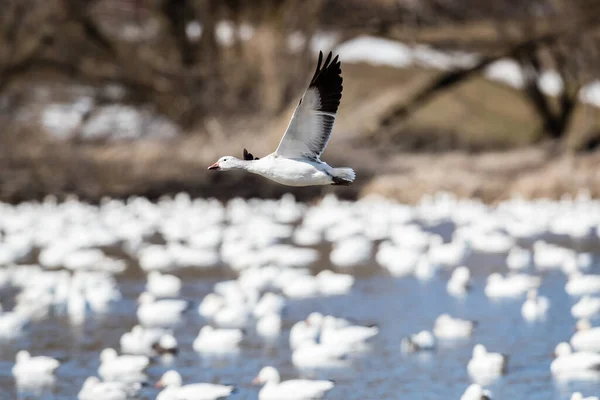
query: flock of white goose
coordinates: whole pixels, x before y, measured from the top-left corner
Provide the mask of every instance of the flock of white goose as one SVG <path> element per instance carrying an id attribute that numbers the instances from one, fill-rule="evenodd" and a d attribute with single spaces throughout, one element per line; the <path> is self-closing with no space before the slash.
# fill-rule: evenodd
<path id="1" fill-rule="evenodd" d="M 600 234 L 600 203 L 584 193 L 573 199 L 527 201 L 517 198 L 490 207 L 474 200 L 459 200 L 445 193 L 425 198 L 414 207 L 371 196 L 355 202 L 343 202 L 331 195 L 312 205 L 298 203 L 290 195 L 278 200 L 234 199 L 225 204 L 216 200 L 192 199 L 184 193 L 154 203 L 140 197 L 124 201 L 107 199 L 98 205 L 85 204 L 74 198 L 59 203 L 55 199 L 11 205 L 0 203 L 0 289 L 18 288 L 12 309 L 0 311 L 0 337 L 4 343 L 26 334 L 30 324 L 60 315 L 77 326 L 97 314 L 107 313 L 123 299 L 116 278 L 136 263 L 147 276 L 146 290 L 138 295 L 137 325 L 122 334 L 119 351 L 108 347 L 100 352 L 98 374 L 84 381 L 78 394 L 80 400 L 114 400 L 135 398 L 146 379 L 145 369 L 159 357 L 176 357 L 181 349 L 173 329 L 196 312 L 205 322 L 191 346 L 200 354 L 226 354 L 238 352 L 250 330 L 267 342 L 277 339 L 282 333 L 282 314 L 288 303 L 304 297 L 344 295 L 352 290 L 355 280 L 351 273 L 355 267 L 377 268 L 372 259 L 396 278 L 411 275 L 421 280 L 433 279 L 441 269 L 452 271 L 446 290 L 453 296 L 470 296 L 472 270 L 464 265 L 472 253 L 506 255 L 507 274 L 491 273 L 484 290 L 489 298 L 525 297 L 521 315 L 529 324 L 544 318 L 551 304 L 549 299 L 537 294 L 541 271 L 559 270 L 568 276 L 565 292 L 580 299 L 571 309 L 578 331 L 567 341 L 557 344 L 551 373 L 562 378 L 600 377 L 600 327 L 592 327 L 590 320 L 600 314 L 600 275 L 594 272 L 594 255 L 553 244 L 565 239 L 577 244 L 596 243 Z M 294 324 L 289 335 L 292 364 L 299 369 L 348 365 L 348 355 L 369 350 L 369 344 L 379 333 L 377 326 L 363 326 L 339 317 L 314 312 Z M 259 399 L 319 399 L 335 386 L 333 382 L 303 379 L 281 380 L 276 368 L 265 364 L 252 382 L 260 386 Z M 496 353 L 477 343 L 466 368 L 474 383 L 463 393 L 461 400 L 490 399 L 493 395 L 481 386 L 510 370 L 506 355 Z M 397 342 L 405 352 L 434 350 L 438 341 L 467 337 L 479 328 L 475 322 L 442 314 L 433 322 L 431 331 L 420 331 Z M 236 390 L 235 386 L 217 383 L 184 383 L 177 370 L 168 370 L 157 383 L 159 400 L 224 399 Z M 22 349 L 17 354 L 12 372 L 19 388 L 53 384 L 60 361 Z M 179 269 L 229 268 L 237 273 L 237 278 L 216 283 L 212 293 L 192 301 L 181 297 L 182 281 L 176 274 Z M 337 272 L 325 269 L 314 275 L 309 267 L 320 260 L 322 250 L 313 247 L 330 242 L 329 261 Z M 451 240 L 445 240 L 432 229 L 448 223 L 455 225 Z M 119 248 L 123 254 L 110 256 L 109 248 Z M 577 391 L 571 399 L 584 399 Z"/>

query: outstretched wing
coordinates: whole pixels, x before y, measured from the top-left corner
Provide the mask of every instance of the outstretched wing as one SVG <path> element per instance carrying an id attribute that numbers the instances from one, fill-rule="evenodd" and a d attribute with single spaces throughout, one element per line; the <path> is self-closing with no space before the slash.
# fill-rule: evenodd
<path id="1" fill-rule="evenodd" d="M 288 158 L 302 158 L 319 159 L 329 140 L 342 94 L 342 82 L 340 62 L 337 56 L 331 60 L 332 55 L 331 51 L 322 66 L 323 55 L 320 51 L 316 70 L 308 88 L 297 107 L 285 133 L 276 151 L 278 155 Z"/>

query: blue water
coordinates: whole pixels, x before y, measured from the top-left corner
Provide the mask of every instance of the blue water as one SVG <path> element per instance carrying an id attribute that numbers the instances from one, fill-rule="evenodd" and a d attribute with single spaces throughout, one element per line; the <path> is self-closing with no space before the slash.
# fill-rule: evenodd
<path id="1" fill-rule="evenodd" d="M 301 376 L 334 379 L 337 386 L 327 394 L 327 399 L 394 399 L 437 400 L 458 399 L 471 382 L 466 369 L 474 345 L 481 342 L 491 351 L 506 353 L 510 356 L 507 374 L 487 386 L 497 399 L 569 400 L 572 391 L 581 391 L 587 395 L 600 393 L 600 381 L 560 382 L 553 379 L 549 369 L 555 344 L 569 339 L 573 332 L 575 321 L 569 311 L 576 300 L 564 292 L 565 277 L 559 272 L 544 273 L 540 294 L 549 297 L 551 304 L 546 320 L 528 324 L 522 319 L 520 310 L 524 297 L 502 300 L 490 300 L 482 293 L 489 270 L 507 271 L 490 258 L 479 257 L 477 265 L 471 265 L 474 276 L 473 289 L 464 299 L 448 296 L 445 287 L 449 273 L 443 272 L 425 284 L 413 278 L 393 278 L 374 265 L 362 270 L 350 295 L 289 301 L 284 317 L 285 330 L 277 342 L 268 347 L 250 331 L 239 354 L 225 358 L 205 358 L 192 350 L 192 343 L 203 323 L 194 310 L 175 332 L 182 351 L 171 363 L 155 362 L 147 371 L 149 382 L 154 383 L 166 369 L 176 369 L 182 374 L 184 382 L 220 382 L 237 384 L 239 391 L 232 399 L 257 399 L 259 389 L 249 384 L 262 366 L 273 365 L 279 369 L 284 380 Z M 15 342 L 0 344 L 0 399 L 11 400 L 17 398 L 74 399 L 86 376 L 95 375 L 99 364 L 98 353 L 104 347 L 119 348 L 119 337 L 136 324 L 135 297 L 143 290 L 144 280 L 140 274 L 129 274 L 119 279 L 124 298 L 109 315 L 88 320 L 81 328 L 71 327 L 67 320 L 53 318 L 32 324 L 26 334 Z M 294 322 L 304 318 L 312 311 L 353 319 L 362 324 L 378 324 L 381 330 L 368 351 L 352 357 L 348 368 L 299 371 L 292 364 L 288 341 L 289 329 Z M 56 373 L 57 381 L 52 390 L 38 395 L 17 392 L 10 372 L 16 351 L 25 347 L 34 354 L 47 354 L 61 359 L 62 364 Z M 470 339 L 440 342 L 435 352 L 403 354 L 399 342 L 403 336 L 425 329 L 432 330 L 434 320 L 442 313 L 478 321 L 474 334 Z M 216 277 L 187 277 L 181 296 L 198 303 L 211 290 Z M 149 385 L 141 393 L 141 399 L 153 399 L 158 391 Z M 328 263 L 321 263 L 319 267 L 329 267 Z"/>

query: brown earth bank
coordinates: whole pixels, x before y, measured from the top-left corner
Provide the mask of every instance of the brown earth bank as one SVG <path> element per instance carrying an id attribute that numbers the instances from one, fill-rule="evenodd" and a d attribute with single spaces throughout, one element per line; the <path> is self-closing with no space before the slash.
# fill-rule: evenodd
<path id="1" fill-rule="evenodd" d="M 331 165 L 355 167 L 357 174 L 356 183 L 349 187 L 322 187 L 292 188 L 275 184 L 261 177 L 241 172 L 213 172 L 205 169 L 220 156 L 231 153 L 231 148 L 241 153 L 244 141 L 251 151 L 258 155 L 266 154 L 262 146 L 256 145 L 249 139 L 232 141 L 227 154 L 222 147 L 217 148 L 203 137 L 195 136 L 172 140 L 144 140 L 99 144 L 79 143 L 51 140 L 31 132 L 21 132 L 11 138 L 11 145 L 0 148 L 0 200 L 14 203 L 34 199 L 41 199 L 50 194 L 63 198 L 68 195 L 77 195 L 83 200 L 95 202 L 106 196 L 121 198 L 138 195 L 154 199 L 184 191 L 195 197 L 213 197 L 223 200 L 235 197 L 253 197 L 276 198 L 287 192 L 293 193 L 298 200 L 309 201 L 317 199 L 328 193 L 334 193 L 342 198 L 354 199 L 371 194 L 378 194 L 408 203 L 417 202 L 422 196 L 442 190 L 454 193 L 461 197 L 473 197 L 491 203 L 519 194 L 527 198 L 547 197 L 558 198 L 565 194 L 574 194 L 583 189 L 589 190 L 593 196 L 600 197 L 600 152 L 584 153 L 565 152 L 558 154 L 542 146 L 500 151 L 473 153 L 462 151 L 431 153 L 403 153 L 383 155 L 343 142 L 324 157 Z"/>
<path id="2" fill-rule="evenodd" d="M 0 200 L 12 202 L 41 199 L 50 194 L 63 198 L 71 193 L 87 201 L 96 202 L 105 196 L 120 198 L 137 195 L 154 199 L 184 191 L 195 197 L 215 197 L 223 200 L 238 196 L 276 198 L 287 192 L 293 192 L 299 200 L 310 201 L 332 192 L 343 198 L 354 199 L 373 193 L 413 204 L 423 196 L 443 189 L 463 197 L 477 197 L 492 203 L 519 193 L 527 197 L 556 197 L 586 189 L 600 198 L 600 152 L 578 153 L 573 151 L 586 132 L 599 132 L 600 112 L 594 107 L 580 106 L 574 116 L 570 131 L 559 153 L 538 141 L 541 123 L 518 90 L 477 77 L 439 95 L 399 125 L 381 129 L 378 122 L 390 107 L 409 98 L 436 73 L 426 69 L 396 69 L 348 63 L 344 67 L 344 95 L 331 141 L 322 158 L 334 167 L 354 167 L 358 175 L 355 184 L 349 187 L 325 187 L 291 188 L 272 183 L 261 177 L 239 172 L 217 173 L 205 169 L 223 155 L 240 156 L 244 147 L 260 158 L 275 150 L 297 102 L 292 103 L 276 117 L 261 115 L 213 116 L 192 130 L 169 139 L 89 140 L 82 138 L 54 139 L 33 120 L 17 126 L 0 118 Z"/>

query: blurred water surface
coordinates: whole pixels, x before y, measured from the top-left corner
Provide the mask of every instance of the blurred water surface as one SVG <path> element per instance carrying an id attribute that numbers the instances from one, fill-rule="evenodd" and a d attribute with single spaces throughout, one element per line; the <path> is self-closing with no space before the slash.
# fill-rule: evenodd
<path id="1" fill-rule="evenodd" d="M 184 382 L 222 382 L 237 384 L 239 391 L 232 399 L 257 399 L 259 389 L 249 384 L 263 366 L 272 365 L 281 370 L 283 380 L 303 376 L 336 380 L 336 387 L 325 397 L 329 399 L 426 399 L 437 400 L 458 399 L 471 382 L 466 367 L 475 343 L 483 343 L 489 350 L 509 354 L 508 373 L 487 385 L 497 399 L 523 399 L 567 400 L 574 390 L 587 394 L 600 393 L 600 381 L 559 382 L 549 373 L 553 350 L 557 343 L 568 340 L 574 332 L 575 319 L 570 315 L 570 307 L 578 300 L 565 294 L 565 276 L 558 271 L 536 272 L 543 280 L 539 292 L 550 299 L 551 306 L 545 320 L 530 323 L 523 320 L 520 309 L 525 297 L 495 300 L 487 298 L 483 290 L 488 274 L 493 271 L 507 272 L 503 255 L 489 255 L 473 253 L 466 262 L 473 274 L 473 290 L 463 298 L 451 297 L 445 289 L 450 272 L 442 270 L 429 281 L 420 281 L 412 276 L 401 278 L 392 277 L 373 260 L 353 269 L 342 269 L 358 277 L 351 292 L 346 295 L 289 300 L 283 316 L 285 330 L 275 343 L 267 346 L 250 328 L 239 353 L 222 357 L 207 357 L 192 351 L 192 342 L 205 322 L 193 309 L 174 331 L 180 345 L 180 353 L 173 359 L 157 359 L 147 371 L 149 383 L 155 383 L 167 369 L 176 369 L 182 374 Z M 123 297 L 105 314 L 94 314 L 80 326 L 73 326 L 66 317 L 56 316 L 31 324 L 25 334 L 13 341 L 0 344 L 0 398 L 4 400 L 35 398 L 63 400 L 75 398 L 85 378 L 97 373 L 100 350 L 107 347 L 119 348 L 119 338 L 136 324 L 136 298 L 144 289 L 146 278 L 137 265 L 131 265 L 117 280 Z M 352 319 L 361 324 L 378 324 L 380 331 L 368 350 L 351 356 L 348 368 L 309 370 L 298 370 L 292 364 L 288 338 L 290 326 L 314 311 Z M 475 333 L 469 339 L 440 341 L 436 351 L 406 354 L 401 351 L 400 338 L 424 329 L 431 330 L 435 319 L 442 313 L 478 321 Z M 16 352 L 26 348 L 32 353 L 54 356 L 63 362 L 56 372 L 56 382 L 49 390 L 34 394 L 17 390 L 11 372 Z M 221 268 L 215 271 L 183 270 L 173 273 L 185 277 L 181 297 L 197 305 L 218 281 L 234 277 L 231 271 Z M 329 261 L 330 245 L 319 245 L 321 260 L 310 268 L 315 271 L 334 268 Z M 142 390 L 141 399 L 154 399 L 158 391 L 151 385 Z M 13 302 L 14 290 L 3 290 L 1 299 L 4 306 Z M 436 229 L 448 240 L 453 227 L 441 224 Z M 597 251 L 595 238 L 586 250 Z M 595 263 L 592 272 L 598 273 Z"/>

